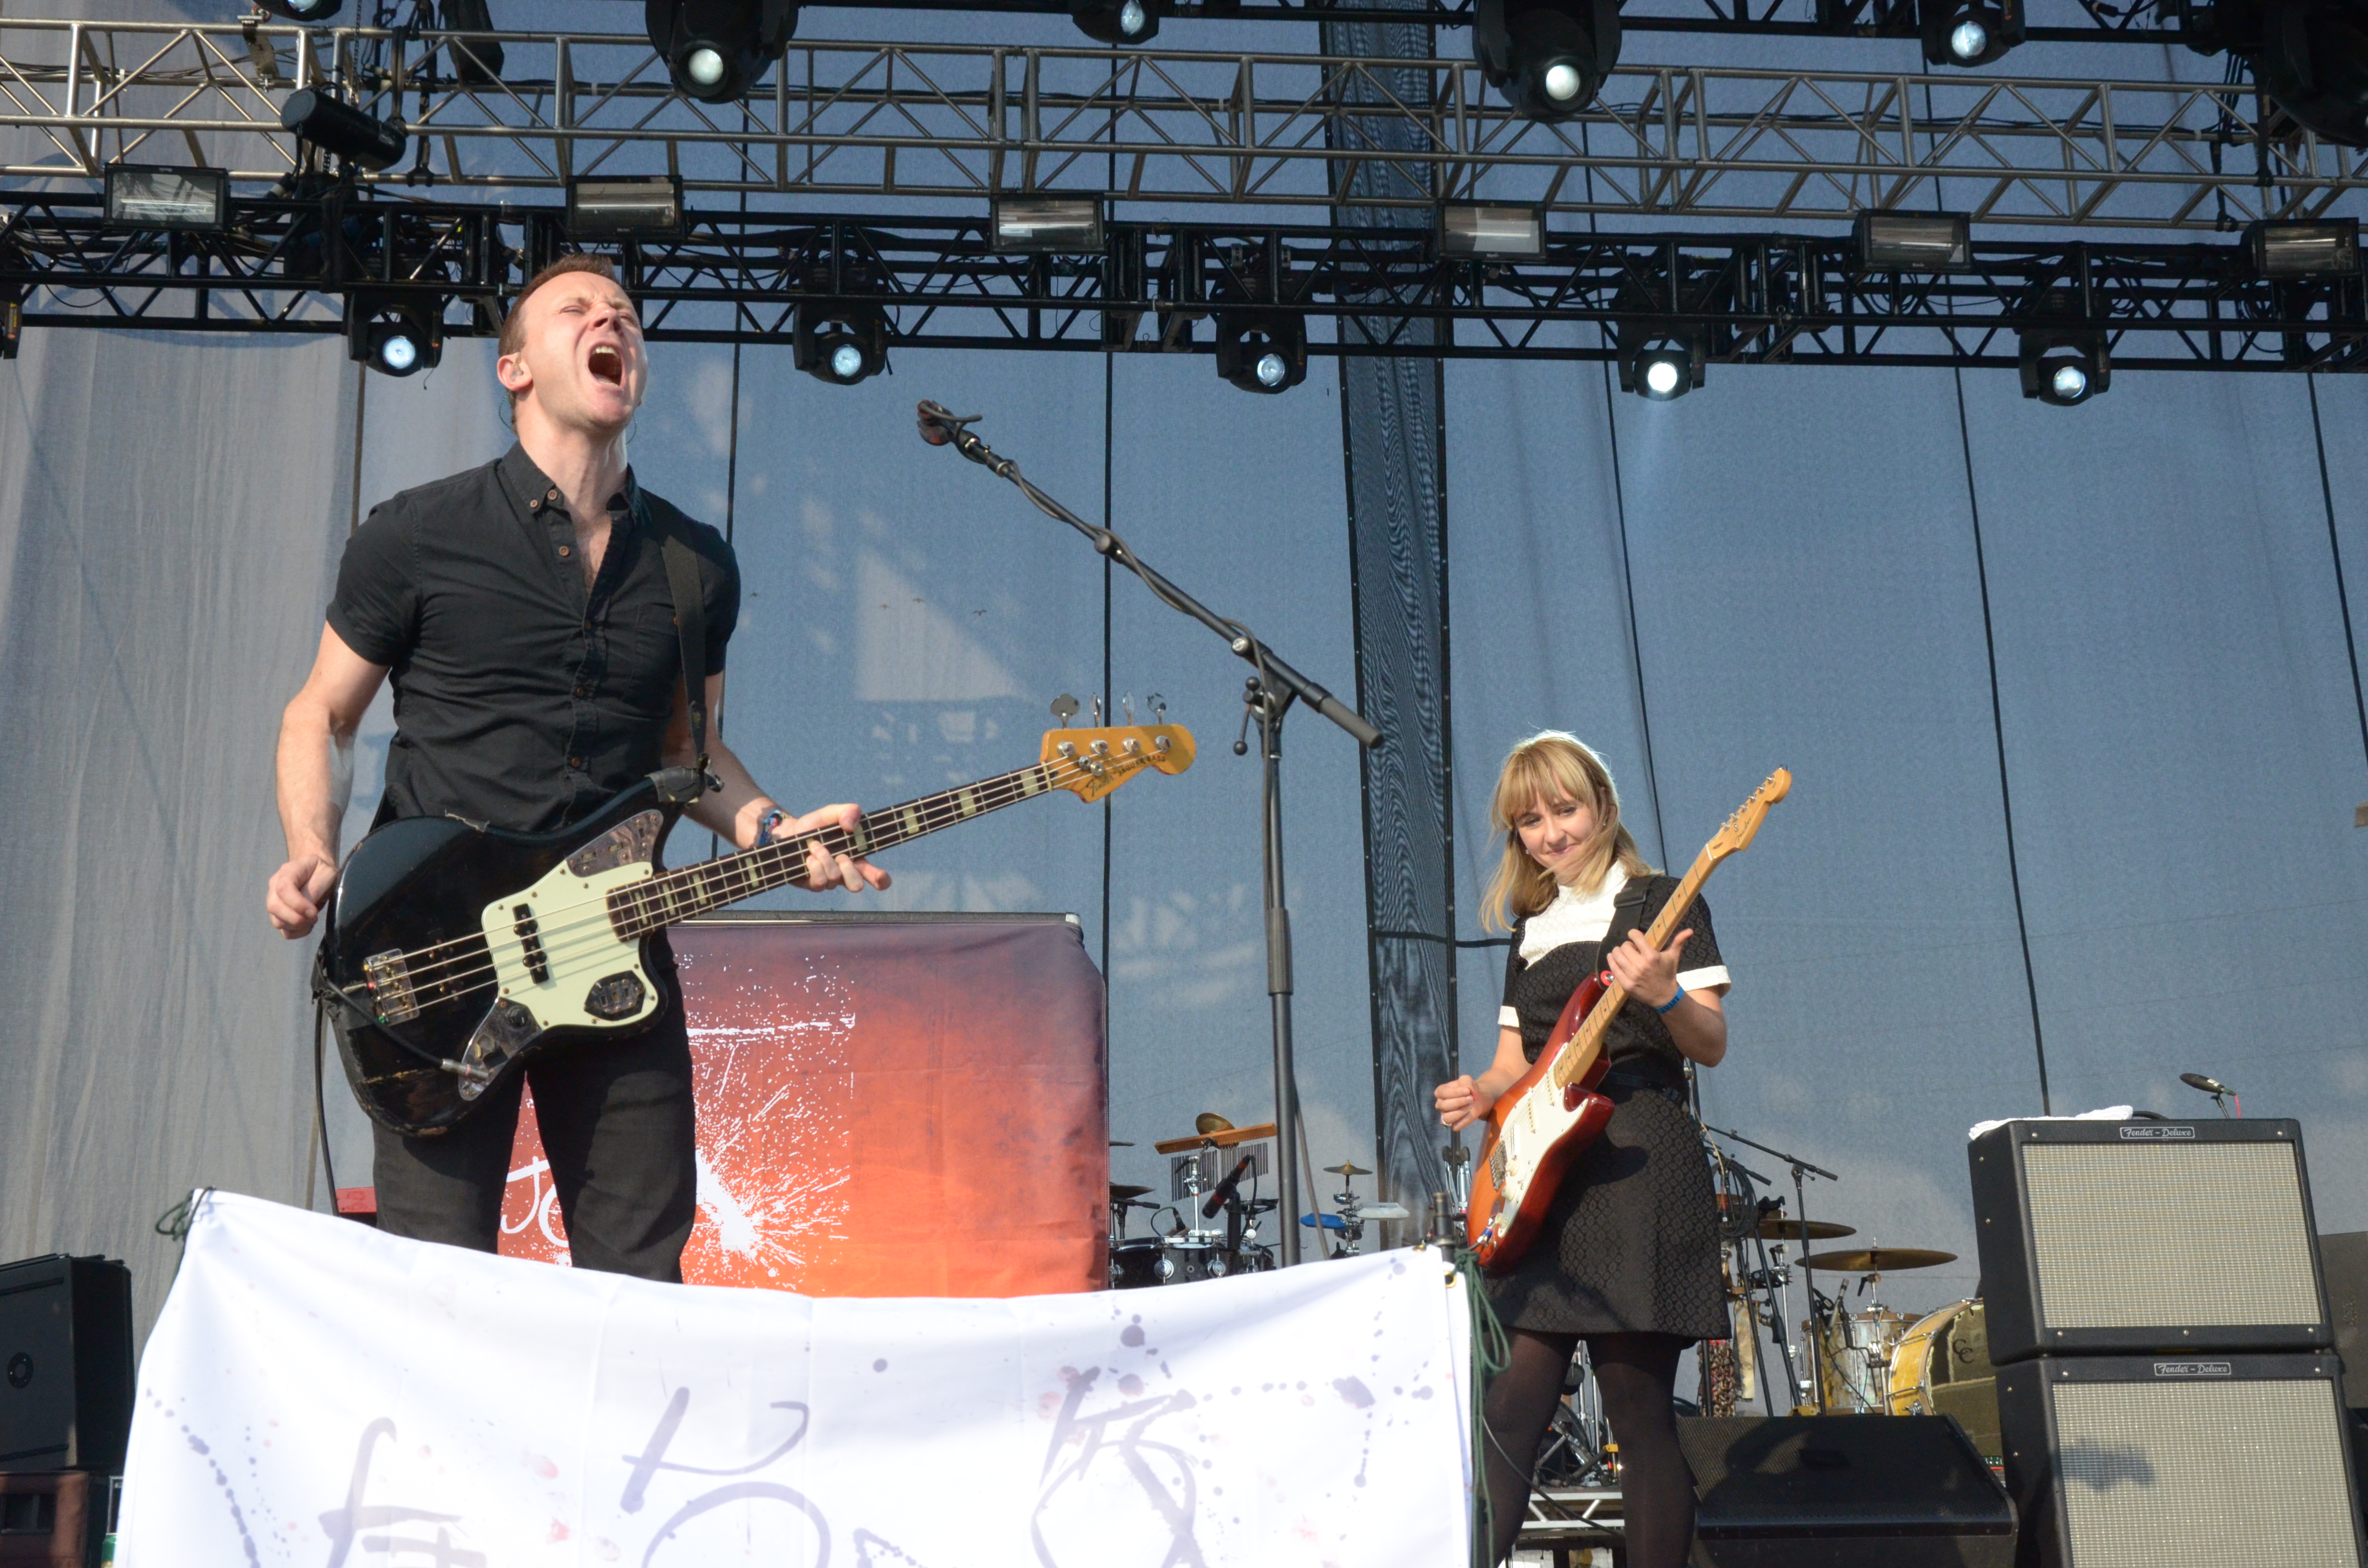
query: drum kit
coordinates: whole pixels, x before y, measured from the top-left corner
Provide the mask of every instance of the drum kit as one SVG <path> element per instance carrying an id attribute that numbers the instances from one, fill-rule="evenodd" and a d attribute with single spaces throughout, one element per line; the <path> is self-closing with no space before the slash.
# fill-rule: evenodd
<path id="1" fill-rule="evenodd" d="M 1985 1456 L 1998 1463 L 2000 1454 L 1994 1372 L 1988 1360 L 1982 1301 L 1969 1298 L 1917 1316 L 1885 1306 L 1880 1290 L 1886 1276 L 1952 1263 L 1957 1255 L 1941 1250 L 1880 1245 L 1810 1251 L 1806 1245 L 1856 1235 L 1853 1227 L 1827 1221 L 1805 1221 L 1785 1214 L 1783 1199 L 1756 1198 L 1748 1176 L 1712 1146 L 1720 1204 L 1722 1253 L 1736 1334 L 1724 1346 L 1706 1346 L 1705 1415 L 1733 1415 L 1755 1400 L 1776 1411 L 1777 1383 L 1759 1376 L 1759 1330 L 1766 1329 L 1780 1358 L 1794 1414 L 1949 1415 L 1956 1416 Z M 1850 1311 L 1848 1284 L 1829 1296 L 1816 1284 L 1819 1273 L 1857 1278 L 1861 1306 Z M 1797 1320 L 1799 1338 L 1789 1338 L 1796 1283 L 1805 1295 L 1805 1316 Z"/>
<path id="2" fill-rule="evenodd" d="M 1147 1185 L 1110 1183 L 1110 1288 L 1146 1288 L 1270 1270 L 1277 1267 L 1272 1246 L 1260 1240 L 1262 1221 L 1277 1208 L 1277 1199 L 1258 1197 L 1258 1183 L 1269 1173 L 1267 1142 L 1278 1134 L 1273 1122 L 1239 1128 L 1215 1111 L 1199 1115 L 1194 1134 L 1155 1142 L 1155 1150 L 1170 1157 L 1171 1201 L 1157 1203 Z M 1343 1190 L 1334 1195 L 1335 1211 L 1304 1214 L 1300 1221 L 1329 1243 L 1328 1256 L 1344 1257 L 1360 1251 L 1367 1223 L 1411 1217 L 1402 1204 L 1363 1202 L 1354 1190 L 1353 1177 L 1373 1173 L 1347 1161 L 1326 1170 L 1343 1177 Z M 1151 1210 L 1150 1235 L 1130 1235 L 1130 1217 L 1137 1209 Z"/>

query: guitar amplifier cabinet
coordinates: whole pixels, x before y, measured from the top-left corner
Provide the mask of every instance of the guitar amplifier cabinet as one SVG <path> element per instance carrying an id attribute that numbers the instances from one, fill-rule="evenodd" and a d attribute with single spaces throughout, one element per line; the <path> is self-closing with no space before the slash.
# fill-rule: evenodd
<path id="1" fill-rule="evenodd" d="M 99 1568 L 106 1537 L 108 1486 L 106 1478 L 85 1471 L 0 1473 L 0 1566 L 17 1568 Z"/>
<path id="2" fill-rule="evenodd" d="M 1692 1568 L 2009 1568 L 2015 1555 L 2016 1518 L 2006 1493 L 1958 1425 L 1947 1416 L 1851 1415 L 1770 1417 L 1745 1416 L 1679 1419 L 1679 1444 L 1695 1478 L 1699 1506 Z"/>
<path id="3" fill-rule="evenodd" d="M 2290 1119 L 2183 1121 L 2010 1121 L 1972 1141 L 1969 1155 L 1991 1362 L 1999 1366 L 2039 1355 L 2197 1351 L 2301 1353 L 2331 1346 L 2298 1124 Z"/>
<path id="4" fill-rule="evenodd" d="M 0 1267 L 0 1471 L 121 1471 L 132 1410 L 134 1381 L 130 1271 L 119 1260 L 52 1255 Z"/>
<path id="5" fill-rule="evenodd" d="M 2282 1568 L 2362 1568 L 2363 1545 L 2338 1359 L 2333 1355 L 2237 1356 L 2044 1358 L 1999 1368 L 1998 1390 L 2008 1483 L 2024 1521 L 2026 1562 L 2046 1568 L 2157 1568 L 2174 1562 L 2275 1564 Z"/>

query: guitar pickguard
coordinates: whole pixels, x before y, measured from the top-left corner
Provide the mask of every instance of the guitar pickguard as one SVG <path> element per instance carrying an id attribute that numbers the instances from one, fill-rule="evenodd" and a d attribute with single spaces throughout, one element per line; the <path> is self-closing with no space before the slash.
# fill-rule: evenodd
<path id="1" fill-rule="evenodd" d="M 482 923 L 500 996 L 468 1047 L 467 1063 L 494 1071 L 542 1031 L 570 1027 L 614 1029 L 643 1021 L 658 1008 L 660 994 L 642 967 L 638 942 L 620 937 L 608 911 L 610 892 L 652 877 L 655 850 L 666 824 L 661 812 L 638 812 L 583 846 L 529 887 L 485 904 Z"/>

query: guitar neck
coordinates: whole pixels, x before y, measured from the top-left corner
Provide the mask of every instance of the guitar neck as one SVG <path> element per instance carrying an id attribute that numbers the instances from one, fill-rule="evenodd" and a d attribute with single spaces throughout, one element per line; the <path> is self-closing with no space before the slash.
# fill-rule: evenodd
<path id="1" fill-rule="evenodd" d="M 761 893 L 805 880 L 809 847 L 818 845 L 832 855 L 867 856 L 1053 790 L 1076 763 L 1051 760 L 860 815 L 852 831 L 834 825 L 659 874 L 613 893 L 622 936 L 632 939 Z"/>
<path id="2" fill-rule="evenodd" d="M 1566 1088 L 1585 1075 L 1600 1052 L 1602 1037 L 1629 997 L 1623 986 L 1615 980 L 1600 997 L 1566 1044 L 1551 1073 L 1556 1087 Z M 1699 855 L 1646 932 L 1646 939 L 1656 950 L 1665 948 L 1689 913 L 1700 891 L 1718 863 L 1707 846 Z"/>

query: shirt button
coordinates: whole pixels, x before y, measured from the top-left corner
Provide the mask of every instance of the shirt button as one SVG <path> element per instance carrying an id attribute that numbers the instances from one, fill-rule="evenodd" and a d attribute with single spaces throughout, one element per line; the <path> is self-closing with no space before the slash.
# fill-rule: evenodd
<path id="1" fill-rule="evenodd" d="M 546 500 L 555 501 L 559 499 L 559 494 L 554 487 L 547 491 L 546 495 Z"/>
<path id="2" fill-rule="evenodd" d="M 558 547 L 558 554 L 564 558 L 570 556 L 572 552 L 572 547 L 563 544 Z"/>
<path id="3" fill-rule="evenodd" d="M 588 686 L 578 685 L 574 689 L 574 696 L 577 699 L 583 699 L 588 697 Z"/>
<path id="4" fill-rule="evenodd" d="M 569 767 L 581 771 L 584 767 L 584 758 L 579 756 L 569 757 Z"/>

